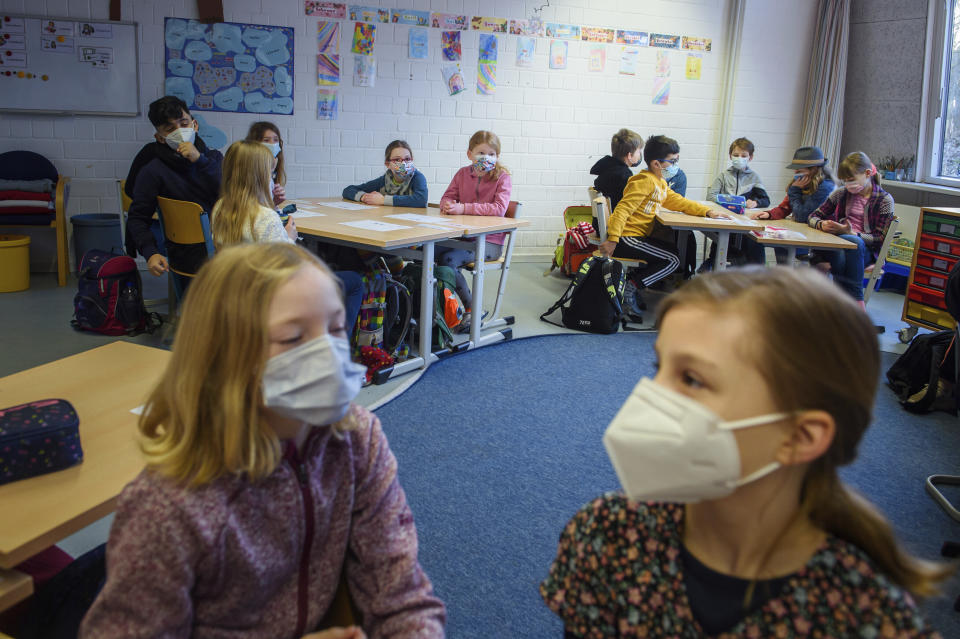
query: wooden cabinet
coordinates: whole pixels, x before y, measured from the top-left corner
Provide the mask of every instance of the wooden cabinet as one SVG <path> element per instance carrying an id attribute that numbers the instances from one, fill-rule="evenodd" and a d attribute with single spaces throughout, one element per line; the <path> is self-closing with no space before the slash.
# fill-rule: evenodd
<path id="1" fill-rule="evenodd" d="M 923 207 L 919 218 L 909 280 L 901 318 L 909 324 L 934 330 L 953 329 L 957 323 L 946 310 L 945 293 L 947 279 L 950 271 L 960 259 L 960 208 L 945 208 Z"/>

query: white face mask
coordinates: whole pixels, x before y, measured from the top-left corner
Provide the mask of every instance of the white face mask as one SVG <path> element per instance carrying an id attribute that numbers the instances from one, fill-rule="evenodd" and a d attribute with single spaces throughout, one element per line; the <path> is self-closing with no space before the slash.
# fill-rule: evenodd
<path id="1" fill-rule="evenodd" d="M 346 416 L 351 401 L 355 398 L 361 387 L 366 368 L 350 361 L 350 347 L 347 340 L 326 334 L 270 358 L 267 363 L 262 382 L 264 405 L 287 417 L 299 420 L 311 425 L 329 425 Z"/>
<path id="2" fill-rule="evenodd" d="M 642 378 L 605 432 L 603 442 L 622 486 L 628 497 L 636 501 L 695 502 L 727 496 L 737 488 L 765 476 L 779 468 L 780 464 L 776 460 L 741 479 L 739 450 L 732 430 L 780 421 L 790 416 L 784 413 L 726 422 L 698 402 L 664 387 L 647 378 Z"/>
<path id="3" fill-rule="evenodd" d="M 731 163 L 732 167 L 739 170 L 743 170 L 747 168 L 749 163 L 749 158 L 745 157 L 731 157 Z"/>
<path id="4" fill-rule="evenodd" d="M 279 142 L 275 143 L 271 143 L 261 142 L 263 144 L 270 150 L 274 158 L 276 158 L 281 150 L 281 146 Z"/>
<path id="5" fill-rule="evenodd" d="M 180 143 L 185 142 L 192 143 L 195 141 L 196 131 L 191 127 L 185 127 L 176 129 L 164 138 L 167 145 L 171 147 L 174 151 L 178 149 Z"/>

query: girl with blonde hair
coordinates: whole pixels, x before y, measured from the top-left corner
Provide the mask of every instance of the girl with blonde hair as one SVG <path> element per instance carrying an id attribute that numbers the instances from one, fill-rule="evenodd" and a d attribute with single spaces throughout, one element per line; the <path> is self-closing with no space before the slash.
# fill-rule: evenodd
<path id="1" fill-rule="evenodd" d="M 837 468 L 854 462 L 859 442 L 870 423 L 880 366 L 878 346 L 870 321 L 847 296 L 811 269 L 750 267 L 696 277 L 660 304 L 656 376 L 641 380 L 604 433 L 603 442 L 625 493 L 610 493 L 583 507 L 563 529 L 556 558 L 540 591 L 545 602 L 563 620 L 568 637 L 864 637 L 939 638 L 920 616 L 915 598 L 934 594 L 954 569 L 915 558 L 898 543 L 889 524 L 871 504 L 840 481 Z"/>
<path id="2" fill-rule="evenodd" d="M 106 584 L 82 624 L 81 637 L 244 637 L 298 639 L 315 630 L 329 607 L 343 575 L 364 628 L 342 628 L 318 634 L 315 638 L 443 637 L 445 611 L 417 560 L 417 538 L 413 517 L 397 478 L 397 464 L 376 416 L 353 403 L 365 369 L 350 362 L 342 302 L 331 273 L 314 255 L 292 244 L 271 243 L 237 246 L 220 251 L 199 273 L 187 293 L 170 363 L 145 404 L 138 426 L 147 468 L 122 491 L 107 547 L 108 566 Z"/>

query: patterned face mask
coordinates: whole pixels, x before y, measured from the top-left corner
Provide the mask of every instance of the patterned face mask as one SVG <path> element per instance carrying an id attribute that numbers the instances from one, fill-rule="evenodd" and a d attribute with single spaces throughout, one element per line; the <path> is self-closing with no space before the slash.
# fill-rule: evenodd
<path id="1" fill-rule="evenodd" d="M 413 161 L 394 161 L 390 163 L 390 168 L 396 178 L 402 181 L 414 173 L 416 169 Z"/>
<path id="2" fill-rule="evenodd" d="M 486 173 L 492 171 L 496 165 L 498 156 L 494 155 L 478 154 L 475 158 L 473 165 L 474 169 L 479 173 Z"/>

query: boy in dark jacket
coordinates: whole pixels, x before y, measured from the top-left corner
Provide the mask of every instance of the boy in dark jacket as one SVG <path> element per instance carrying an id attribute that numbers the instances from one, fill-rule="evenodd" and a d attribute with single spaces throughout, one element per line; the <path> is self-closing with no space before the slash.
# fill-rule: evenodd
<path id="1" fill-rule="evenodd" d="M 622 196 L 627 182 L 633 175 L 631 168 L 639 165 L 642 156 L 643 138 L 638 134 L 625 128 L 618 131 L 613 137 L 611 143 L 611 155 L 605 156 L 595 163 L 590 170 L 590 174 L 598 176 L 594 182 L 595 189 L 611 200 L 611 211 L 615 209 Z"/>

